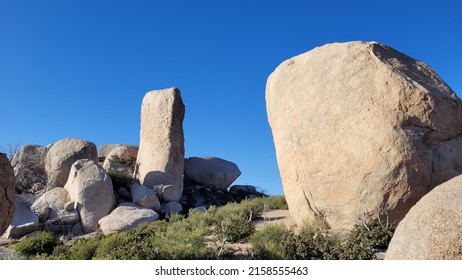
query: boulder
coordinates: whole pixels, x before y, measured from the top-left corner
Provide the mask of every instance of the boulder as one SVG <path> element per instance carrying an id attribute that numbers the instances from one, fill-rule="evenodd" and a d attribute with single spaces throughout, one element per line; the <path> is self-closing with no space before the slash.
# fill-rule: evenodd
<path id="1" fill-rule="evenodd" d="M 328 44 L 287 60 L 277 67 L 267 80 L 266 99 L 268 119 L 273 133 L 278 165 L 285 195 L 291 214 L 299 225 L 308 220 L 320 220 L 332 228 L 349 230 L 353 228 L 358 217 L 367 217 L 386 212 L 392 222 L 398 223 L 418 200 L 436 186 L 462 172 L 462 103 L 448 85 L 427 65 L 389 47 L 375 42 L 350 42 Z"/>
<path id="2" fill-rule="evenodd" d="M 4 153 L 0 153 L 0 235 L 2 235 L 8 227 L 12 221 L 14 217 L 15 209 L 15 182 L 14 171 L 7 157 Z"/>
<path id="3" fill-rule="evenodd" d="M 43 146 L 35 145 L 25 145 L 21 147 L 18 153 L 14 154 L 11 163 L 14 169 L 14 173 L 16 178 L 17 186 L 21 191 L 28 190 L 35 191 L 33 188 L 34 184 L 46 184 L 47 178 L 45 170 L 45 159 L 47 154 L 48 148 Z"/>
<path id="4" fill-rule="evenodd" d="M 124 172 L 127 176 L 132 176 L 133 174 L 136 161 L 136 153 L 132 153 L 134 151 L 126 146 L 120 146 L 116 147 L 109 152 L 103 163 L 103 167 L 107 172 L 112 171 L 117 171 Z M 135 150 L 138 151 L 138 149 Z"/>
<path id="5" fill-rule="evenodd" d="M 45 162 L 45 168 L 48 179 L 47 188 L 50 189 L 58 187 L 62 187 L 65 185 L 68 178 L 71 167 L 78 159 L 88 159 L 97 162 L 97 152 L 95 144 L 92 143 L 85 140 L 74 138 L 67 138 L 59 141 L 52 145 L 47 154 Z"/>
<path id="6" fill-rule="evenodd" d="M 12 239 L 18 239 L 24 236 L 37 230 L 39 223 L 38 217 L 34 214 L 26 203 L 20 198 L 16 196 L 16 207 L 14 212 L 14 216 L 13 220 L 4 235 L 5 238 Z"/>
<path id="7" fill-rule="evenodd" d="M 113 233 L 130 230 L 135 228 L 143 223 L 147 223 L 155 221 L 159 218 L 159 215 L 154 211 L 150 209 L 146 209 L 139 206 L 133 203 L 121 203 L 117 208 L 108 215 L 103 218 L 99 220 L 99 225 L 104 235 L 108 235 Z"/>
<path id="8" fill-rule="evenodd" d="M 98 157 L 102 159 L 103 159 L 107 158 L 111 151 L 115 149 L 121 148 L 127 151 L 129 156 L 136 159 L 138 152 L 139 147 L 137 145 L 123 144 L 105 144 L 100 146 L 99 151 Z"/>
<path id="9" fill-rule="evenodd" d="M 462 176 L 458 176 L 436 187 L 426 195 L 414 206 L 410 210 L 402 221 L 398 225 L 386 253 L 386 259 L 412 260 L 462 260 Z"/>
<path id="10" fill-rule="evenodd" d="M 52 219 L 57 217 L 59 211 L 65 209 L 66 203 L 70 201 L 69 195 L 66 189 L 60 188 L 56 188 L 50 190 L 46 192 L 41 196 L 32 204 L 31 209 L 39 217 L 40 221 L 44 221 L 48 219 Z"/>
<path id="11" fill-rule="evenodd" d="M 241 172 L 235 163 L 216 157 L 191 157 L 186 159 L 185 160 L 185 166 L 184 173 L 188 178 L 199 185 L 208 187 L 213 189 L 226 190 L 241 174 Z"/>
<path id="12" fill-rule="evenodd" d="M 156 194 L 153 190 L 149 188 L 135 183 L 136 184 L 132 184 L 130 188 L 131 192 L 131 196 L 134 203 L 142 207 L 155 210 L 159 210 L 161 206 L 158 198 Z"/>
<path id="13" fill-rule="evenodd" d="M 231 189 L 228 191 L 233 192 L 239 192 L 251 194 L 257 194 L 257 191 L 255 187 L 250 185 L 233 185 L 233 186 L 229 188 Z"/>
<path id="14" fill-rule="evenodd" d="M 183 211 L 183 208 L 181 204 L 177 202 L 168 202 L 163 204 L 160 210 L 162 213 L 169 214 L 175 214 L 179 213 Z"/>
<path id="15" fill-rule="evenodd" d="M 68 180 L 64 187 L 64 189 L 68 191 L 70 200 L 74 202 L 74 209 L 77 209 L 80 215 L 82 227 L 84 232 L 87 233 L 94 231 L 98 225 L 98 221 L 103 217 L 109 214 L 115 208 L 115 196 L 111 180 L 102 167 L 91 160 L 85 159 L 77 161 L 72 165 Z"/>
<path id="16" fill-rule="evenodd" d="M 150 187 L 156 185 L 162 184 L 167 185 L 173 185 L 177 188 L 179 193 L 182 193 L 183 187 L 184 153 L 184 137 L 182 124 L 185 112 L 185 107 L 180 95 L 180 91 L 176 88 L 168 88 L 170 89 L 152 91 L 147 93 L 142 101 L 141 116 L 140 143 L 137 161 L 137 174 L 142 185 Z"/>
<path id="17" fill-rule="evenodd" d="M 173 185 L 156 185 L 151 188 L 157 193 L 157 194 L 160 199 L 164 202 L 177 202 L 181 199 L 182 193 L 179 188 Z"/>

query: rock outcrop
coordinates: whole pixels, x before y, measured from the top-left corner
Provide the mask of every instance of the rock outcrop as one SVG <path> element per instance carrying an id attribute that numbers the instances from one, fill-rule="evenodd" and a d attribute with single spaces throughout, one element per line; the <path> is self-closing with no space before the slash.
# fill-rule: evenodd
<path id="1" fill-rule="evenodd" d="M 45 162 L 45 168 L 48 180 L 47 189 L 50 189 L 58 187 L 62 187 L 65 185 L 68 178 L 71 167 L 77 160 L 84 159 L 88 159 L 97 162 L 97 152 L 95 144 L 82 139 L 72 138 L 65 138 L 52 145 L 47 154 Z"/>
<path id="2" fill-rule="evenodd" d="M 116 201 L 111 180 L 102 167 L 91 160 L 84 159 L 77 161 L 72 165 L 68 180 L 64 187 L 64 189 L 68 191 L 70 200 L 74 202 L 74 208 L 77 209 L 80 215 L 82 228 L 85 233 L 94 231 L 98 226 L 98 221 L 103 217 L 109 214 L 114 209 Z"/>
<path id="3" fill-rule="evenodd" d="M 185 159 L 185 166 L 184 173 L 189 179 L 199 185 L 215 189 L 226 190 L 241 174 L 241 172 L 235 163 L 216 157 L 192 157 Z"/>
<path id="4" fill-rule="evenodd" d="M 14 173 L 15 175 L 17 188 L 22 191 L 32 191 L 32 187 L 36 184 L 40 184 L 45 185 L 47 180 L 47 176 L 45 170 L 45 159 L 47 154 L 48 148 L 43 146 L 35 145 L 24 145 L 13 157 L 11 163 L 14 169 Z"/>
<path id="5" fill-rule="evenodd" d="M 40 221 L 44 221 L 48 219 L 52 219 L 57 217 L 60 210 L 64 210 L 66 203 L 70 201 L 69 195 L 66 189 L 60 188 L 56 188 L 46 192 L 42 195 L 32 204 L 31 208 L 34 213 L 38 215 Z"/>
<path id="6" fill-rule="evenodd" d="M 169 89 L 152 91 L 147 93 L 142 101 L 141 116 L 140 143 L 137 161 L 138 169 L 138 174 L 141 184 L 149 187 L 160 184 L 169 185 L 174 185 L 181 194 L 183 187 L 184 153 L 184 137 L 182 124 L 185 112 L 185 107 L 182 101 L 179 90 L 175 88 L 169 88 Z"/>
<path id="7" fill-rule="evenodd" d="M 462 176 L 458 176 L 436 187 L 426 195 L 414 206 L 411 209 L 397 227 L 386 253 L 386 259 L 417 260 L 462 260 Z"/>
<path id="8" fill-rule="evenodd" d="M 11 223 L 14 217 L 15 209 L 15 182 L 14 171 L 6 155 L 0 152 L 0 235 L 2 235 Z"/>
<path id="9" fill-rule="evenodd" d="M 108 235 L 113 233 L 130 230 L 135 228 L 143 223 L 146 223 L 155 221 L 160 217 L 155 211 L 148 209 L 143 208 L 133 203 L 121 203 L 117 208 L 108 215 L 103 218 L 99 221 L 99 225 L 104 235 Z"/>
<path id="10" fill-rule="evenodd" d="M 385 210 L 393 222 L 399 222 L 419 199 L 439 184 L 462 173 L 462 103 L 448 85 L 426 64 L 409 57 L 387 46 L 373 42 L 351 42 L 325 45 L 285 61 L 268 77 L 266 91 L 267 112 L 275 144 L 278 164 L 285 194 L 291 214 L 300 225 L 306 220 L 322 219 L 330 228 L 351 229 L 359 216 L 369 216 Z"/>

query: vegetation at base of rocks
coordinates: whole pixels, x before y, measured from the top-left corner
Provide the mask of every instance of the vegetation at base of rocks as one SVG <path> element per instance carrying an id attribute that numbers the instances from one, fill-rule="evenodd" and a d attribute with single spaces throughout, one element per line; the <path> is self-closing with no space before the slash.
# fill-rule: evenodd
<path id="1" fill-rule="evenodd" d="M 130 190 L 130 186 L 135 182 L 135 179 L 125 173 L 125 172 L 117 170 L 111 170 L 106 173 L 111 177 L 109 178 L 111 178 L 114 190 L 117 191 L 122 187 L 127 188 L 125 189 Z"/>
<path id="2" fill-rule="evenodd" d="M 252 246 L 251 256 L 255 259 L 276 259 L 299 260 L 369 260 L 374 259 L 375 253 L 386 250 L 396 227 L 391 224 L 384 224 L 377 220 L 373 220 L 362 224 L 358 224 L 349 234 L 345 241 L 337 236 L 327 234 L 319 227 L 311 225 L 306 225 L 297 233 L 293 232 L 281 225 L 270 225 L 252 235 L 250 239 Z"/>
<path id="3" fill-rule="evenodd" d="M 30 258 L 36 258 L 42 255 L 48 255 L 52 254 L 55 248 L 62 243 L 53 233 L 47 232 L 41 232 L 37 235 L 32 237 L 27 238 L 15 245 L 14 249 L 18 256 L 29 259 Z"/>
<path id="4" fill-rule="evenodd" d="M 175 214 L 167 216 L 165 220 L 159 220 L 148 224 L 144 224 L 133 230 L 110 235 L 76 239 L 63 243 L 50 233 L 44 233 L 24 240 L 16 245 L 15 250 L 19 256 L 29 259 L 82 260 L 100 259 L 117 260 L 224 259 L 242 258 L 247 259 L 286 259 L 290 260 L 307 259 L 372 259 L 377 251 L 386 249 L 394 231 L 395 226 L 373 221 L 365 222 L 353 229 L 347 238 L 343 239 L 326 233 L 321 227 L 306 225 L 296 232 L 280 224 L 270 224 L 257 231 L 251 221 L 261 218 L 266 211 L 287 208 L 283 197 L 266 197 L 243 201 L 239 204 L 231 203 L 222 207 L 211 206 L 205 213 L 192 208 L 187 215 Z M 234 251 L 232 245 L 236 242 L 249 242 L 252 248 L 244 253 Z"/>

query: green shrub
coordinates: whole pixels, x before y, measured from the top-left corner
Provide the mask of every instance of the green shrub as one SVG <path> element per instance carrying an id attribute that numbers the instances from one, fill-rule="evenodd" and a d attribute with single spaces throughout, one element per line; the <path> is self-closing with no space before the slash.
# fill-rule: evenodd
<path id="1" fill-rule="evenodd" d="M 117 155 L 112 155 L 109 161 L 113 163 L 122 164 L 132 169 L 134 169 L 135 165 L 135 161 L 132 160 L 132 159 L 121 157 Z"/>
<path id="2" fill-rule="evenodd" d="M 110 176 L 113 186 L 114 190 L 118 191 L 121 187 L 127 188 L 125 189 L 130 190 L 130 187 L 135 181 L 132 177 L 128 175 L 124 172 L 119 170 L 111 170 L 106 173 Z"/>
<path id="3" fill-rule="evenodd" d="M 368 260 L 373 259 L 375 253 L 381 250 L 386 250 L 396 228 L 394 224 L 384 224 L 377 220 L 373 220 L 364 223 L 360 225 L 356 225 L 354 229 L 350 233 L 347 241 L 343 243 L 339 251 L 338 259 L 363 260 Z"/>
<path id="4" fill-rule="evenodd" d="M 284 248 L 282 242 L 285 236 L 289 235 L 290 231 L 283 225 L 279 224 L 269 224 L 264 228 L 256 232 L 250 236 L 250 242 L 252 246 L 252 258 L 262 260 L 285 259 Z"/>
<path id="5" fill-rule="evenodd" d="M 213 232 L 218 239 L 219 240 L 223 240 L 227 242 L 235 242 L 251 235 L 254 231 L 254 226 L 250 223 L 253 218 L 258 216 L 258 208 L 257 204 L 253 205 L 248 204 L 248 200 L 240 204 L 231 203 L 216 209 L 216 211 L 213 215 Z"/>
<path id="6" fill-rule="evenodd" d="M 18 243 L 14 248 L 15 252 L 24 257 L 34 257 L 41 254 L 48 255 L 52 254 L 55 247 L 61 243 L 56 237 L 55 235 L 49 232 L 41 232 L 36 236 L 28 238 Z"/>

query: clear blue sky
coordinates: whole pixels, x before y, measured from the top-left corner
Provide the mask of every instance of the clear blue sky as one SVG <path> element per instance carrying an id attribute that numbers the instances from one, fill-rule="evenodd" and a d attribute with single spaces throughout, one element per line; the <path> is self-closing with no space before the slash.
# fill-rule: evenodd
<path id="1" fill-rule="evenodd" d="M 147 91 L 175 86 L 180 88 L 187 109 L 184 123 L 186 156 L 217 156 L 237 163 L 243 173 L 236 183 L 251 184 L 267 189 L 271 194 L 283 194 L 271 133 L 267 120 L 264 95 L 267 77 L 282 61 L 326 43 L 357 40 L 381 42 L 431 65 L 456 93 L 462 93 L 462 4 L 458 1 L 328 1 L 261 0 L 205 1 L 201 0 L 167 1 L 66 0 L 36 1 L 0 0 L 0 145 L 19 143 L 45 145 L 67 137 L 79 137 L 93 142 L 97 145 L 108 143 L 139 143 L 139 115 L 142 98 Z"/>

